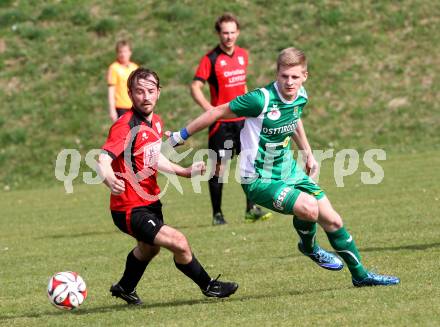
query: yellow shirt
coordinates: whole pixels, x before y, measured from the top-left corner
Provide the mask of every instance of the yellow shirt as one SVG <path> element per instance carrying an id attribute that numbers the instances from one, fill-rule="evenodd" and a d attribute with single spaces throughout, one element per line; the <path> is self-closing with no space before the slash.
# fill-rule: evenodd
<path id="1" fill-rule="evenodd" d="M 115 107 L 122 109 L 130 109 L 132 105 L 131 101 L 128 95 L 127 86 L 127 81 L 129 76 L 131 72 L 138 68 L 137 64 L 130 62 L 128 66 L 122 65 L 117 61 L 110 65 L 107 77 L 107 81 L 109 86 L 115 86 Z"/>

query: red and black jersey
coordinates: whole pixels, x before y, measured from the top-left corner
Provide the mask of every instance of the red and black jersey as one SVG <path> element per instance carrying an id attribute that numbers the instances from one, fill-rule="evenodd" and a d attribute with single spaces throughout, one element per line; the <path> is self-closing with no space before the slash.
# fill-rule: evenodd
<path id="1" fill-rule="evenodd" d="M 124 180 L 125 184 L 125 192 L 119 195 L 111 195 L 110 204 L 110 209 L 114 211 L 126 211 L 134 207 L 145 206 L 157 201 L 160 189 L 157 183 L 157 168 L 161 147 L 163 132 L 163 123 L 158 115 L 153 114 L 151 122 L 147 121 L 141 114 L 132 109 L 114 123 L 111 128 L 107 140 L 101 148 L 113 158 L 112 167 L 117 177 Z"/>
<path id="2" fill-rule="evenodd" d="M 193 80 L 199 80 L 203 82 L 208 81 L 210 87 L 211 105 L 216 106 L 229 102 L 238 96 L 243 95 L 246 91 L 246 72 L 248 64 L 248 55 L 245 49 L 236 46 L 232 55 L 227 54 L 218 46 L 202 57 Z M 244 117 L 239 118 L 222 120 L 220 121 L 233 121 L 245 119 Z"/>

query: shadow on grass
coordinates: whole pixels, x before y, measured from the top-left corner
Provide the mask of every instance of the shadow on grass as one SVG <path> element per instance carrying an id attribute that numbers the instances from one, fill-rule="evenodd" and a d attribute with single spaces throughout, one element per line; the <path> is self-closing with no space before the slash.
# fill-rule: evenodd
<path id="1" fill-rule="evenodd" d="M 263 299 L 268 299 L 286 296 L 299 296 L 307 294 L 311 294 L 332 291 L 345 290 L 352 287 L 348 286 L 346 287 L 340 287 L 320 289 L 312 290 L 308 289 L 304 290 L 285 290 L 277 293 L 259 294 L 239 297 L 237 295 L 227 299 L 217 299 L 213 298 L 209 299 L 178 300 L 169 302 L 162 302 L 150 303 L 139 306 L 129 306 L 125 304 L 119 304 L 103 306 L 92 308 L 82 308 L 76 311 L 57 311 L 57 309 L 46 311 L 20 314 L 16 315 L 0 316 L 0 321 L 5 320 L 10 320 L 24 318 L 38 318 L 50 316 L 60 316 L 68 314 L 79 315 L 85 315 L 89 314 L 110 312 L 132 310 L 143 310 L 155 308 L 166 308 L 184 306 L 189 306 L 203 304 L 214 304 L 214 305 L 225 302 L 239 302 Z"/>
<path id="2" fill-rule="evenodd" d="M 67 238 L 74 238 L 90 236 L 102 235 L 106 235 L 115 233 L 119 233 L 118 232 L 117 230 L 114 230 L 110 231 L 96 231 L 84 232 L 76 233 L 56 234 L 41 236 L 35 238 L 38 239 L 46 239 L 50 238 L 54 239 Z"/>
<path id="3" fill-rule="evenodd" d="M 51 239 L 70 238 L 74 238 L 90 236 L 105 235 L 116 233 L 120 233 L 121 232 L 115 229 L 116 230 L 106 231 L 92 231 L 86 232 L 59 234 L 55 234 L 35 237 L 35 239 Z M 196 229 L 200 228 L 202 229 L 212 227 L 212 225 L 210 224 L 206 224 L 204 225 L 185 225 L 177 226 L 169 225 L 174 228 L 183 230 L 187 229 Z"/>
<path id="4" fill-rule="evenodd" d="M 190 225 L 169 225 L 172 227 L 180 230 L 189 229 L 202 229 L 212 227 L 214 226 L 210 223 L 206 223 L 208 224 Z"/>
<path id="5" fill-rule="evenodd" d="M 390 251 L 411 250 L 420 250 L 422 251 L 427 249 L 440 247 L 440 242 L 436 242 L 434 243 L 422 244 L 402 245 L 398 246 L 380 247 L 371 247 L 359 248 L 360 252 L 367 252 L 386 251 Z"/>
<path id="6" fill-rule="evenodd" d="M 91 311 L 87 311 L 87 309 L 80 309 L 77 311 L 69 311 L 59 310 L 55 308 L 53 310 L 47 311 L 27 313 L 15 315 L 0 316 L 0 321 L 5 320 L 9 320 L 23 318 L 37 318 L 51 316 L 63 316 L 67 314 L 81 314 L 93 312 L 101 312 L 114 311 L 127 310 L 128 306 L 124 304 L 117 304 L 113 305 L 105 306 L 94 309 L 91 309 Z"/>
<path id="7" fill-rule="evenodd" d="M 402 245 L 398 246 L 380 247 L 363 247 L 358 249 L 361 254 L 364 252 L 371 252 L 390 251 L 413 250 L 420 251 L 427 250 L 427 249 L 440 247 L 440 242 L 436 242 L 434 243 L 422 244 Z M 277 259 L 281 259 L 284 260 L 290 258 L 303 256 L 302 254 L 297 251 L 288 255 L 276 257 Z M 330 249 L 329 249 L 331 253 L 335 252 Z"/>

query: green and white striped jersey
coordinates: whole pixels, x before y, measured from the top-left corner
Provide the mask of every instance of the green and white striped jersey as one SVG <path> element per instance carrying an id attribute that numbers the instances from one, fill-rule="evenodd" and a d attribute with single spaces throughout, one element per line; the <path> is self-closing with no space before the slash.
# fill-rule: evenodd
<path id="1" fill-rule="evenodd" d="M 240 135 L 241 144 L 240 163 L 240 174 L 242 178 L 262 178 L 272 180 L 282 180 L 290 177 L 296 162 L 293 158 L 291 148 L 291 138 L 294 133 L 303 110 L 307 102 L 307 93 L 302 86 L 298 92 L 296 99 L 290 102 L 284 99 L 278 89 L 276 81 L 264 87 L 254 90 L 231 101 L 229 105 L 232 112 L 239 116 L 247 117 Z"/>

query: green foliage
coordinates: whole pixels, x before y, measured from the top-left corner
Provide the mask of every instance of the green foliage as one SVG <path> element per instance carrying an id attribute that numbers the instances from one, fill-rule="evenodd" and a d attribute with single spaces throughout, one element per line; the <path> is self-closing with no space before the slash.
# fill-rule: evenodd
<path id="1" fill-rule="evenodd" d="M 32 23 L 24 23 L 26 24 L 21 24 L 17 26 L 17 33 L 23 38 L 30 40 L 39 40 L 44 39 L 45 35 L 45 33 L 43 29 L 36 26 Z"/>
<path id="2" fill-rule="evenodd" d="M 14 24 L 28 20 L 28 16 L 21 11 L 17 9 L 10 9 L 0 12 L 0 27 L 6 27 L 11 25 Z"/>
<path id="3" fill-rule="evenodd" d="M 336 26 L 342 21 L 343 17 L 343 15 L 341 11 L 337 8 L 333 9 L 320 11 L 320 12 L 317 24 L 322 24 L 330 26 Z"/>
<path id="4" fill-rule="evenodd" d="M 191 20 L 194 14 L 193 10 L 188 6 L 179 2 L 175 2 L 170 5 L 165 3 L 162 5 L 162 9 L 156 11 L 156 16 L 160 19 L 164 20 L 169 23 L 176 23 Z"/>
<path id="5" fill-rule="evenodd" d="M 133 52 L 137 59 L 140 64 L 144 65 L 149 66 L 151 62 L 153 62 L 156 58 L 156 53 L 155 49 L 152 48 L 150 44 L 146 43 L 144 44 L 139 44 L 134 46 L 133 48 Z"/>
<path id="6" fill-rule="evenodd" d="M 10 6 L 13 2 L 15 0 L 3 0 L 1 1 L 0 2 L 0 7 L 6 7 Z"/>
<path id="7" fill-rule="evenodd" d="M 111 18 L 104 18 L 100 20 L 94 25 L 93 24 L 92 30 L 98 34 L 100 36 L 104 36 L 115 31 L 117 27 L 117 24 L 115 20 Z"/>
<path id="8" fill-rule="evenodd" d="M 53 20 L 57 19 L 60 13 L 57 7 L 48 5 L 50 6 L 45 6 L 42 10 L 38 18 L 40 20 L 45 20 L 50 21 L 48 20 Z"/>
<path id="9" fill-rule="evenodd" d="M 92 19 L 91 20 L 90 14 L 86 11 L 82 9 L 78 9 L 78 10 L 74 12 L 70 18 L 71 22 L 75 25 L 84 25 L 86 26 L 90 24 Z"/>
<path id="10" fill-rule="evenodd" d="M 205 1 L 203 5 L 196 1 L 102 1 L 73 0 L 53 1 L 34 0 L 30 1 L 0 1 L 0 99 L 3 121 L 0 143 L 1 154 L 9 162 L 0 167 L 0 191 L 6 185 L 16 188 L 25 188 L 39 183 L 54 184 L 53 167 L 57 153 L 64 148 L 78 148 L 84 155 L 89 149 L 101 147 L 109 127 L 105 75 L 108 65 L 115 59 L 114 46 L 117 39 L 126 38 L 133 42 L 133 60 L 158 72 L 164 87 L 158 107 L 168 129 L 177 129 L 202 112 L 190 97 L 189 88 L 195 69 L 202 55 L 216 45 L 217 39 L 213 26 L 218 15 L 225 11 L 235 12 L 243 24 L 238 44 L 250 51 L 249 90 L 264 85 L 274 78 L 277 51 L 289 46 L 295 46 L 305 50 L 309 60 L 309 78 L 306 85 L 310 100 L 305 112 L 304 121 L 312 148 L 326 149 L 330 143 L 337 146 L 363 149 L 372 147 L 398 151 L 409 151 L 426 147 L 438 149 L 440 142 L 440 122 L 436 115 L 440 110 L 439 68 L 440 36 L 436 29 L 440 8 L 439 2 L 408 0 L 396 2 L 372 1 L 335 1 L 296 2 L 281 0 L 275 3 L 266 1 Z M 201 147 L 206 145 L 206 132 L 190 138 L 190 146 Z M 12 134 L 25 127 L 25 137 L 19 131 L 13 139 L 21 143 L 14 144 L 5 131 Z M 75 140 L 81 140 L 80 147 Z"/>
<path id="11" fill-rule="evenodd" d="M 10 130 L 4 129 L 1 134 L 0 139 L 2 143 L 7 143 L 22 144 L 25 142 L 26 138 L 26 130 L 23 128 L 16 128 L 18 129 Z"/>

